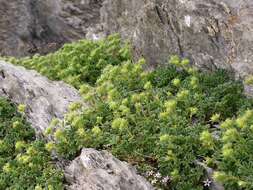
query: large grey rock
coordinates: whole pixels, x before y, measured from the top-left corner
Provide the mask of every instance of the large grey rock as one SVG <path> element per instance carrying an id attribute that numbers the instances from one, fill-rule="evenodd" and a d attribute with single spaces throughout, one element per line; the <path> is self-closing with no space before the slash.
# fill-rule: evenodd
<path id="1" fill-rule="evenodd" d="M 234 71 L 241 76 L 253 73 L 253 0 L 247 0 L 240 1 L 236 0 L 148 0 L 120 0 L 116 1 L 112 0 L 106 0 L 101 11 L 101 18 L 104 25 L 104 30 L 109 33 L 120 32 L 124 38 L 130 39 L 133 44 L 136 57 L 143 56 L 148 59 L 149 63 L 156 65 L 165 62 L 169 55 L 174 54 L 190 57 L 194 63 L 204 69 L 225 68 Z"/>
<path id="2" fill-rule="evenodd" d="M 66 188 L 69 190 L 154 190 L 154 188 L 142 177 L 136 174 L 136 170 L 125 162 L 121 162 L 106 151 L 97 151 L 93 149 L 83 149 L 81 155 L 74 160 L 67 168 L 66 166 L 65 174 L 67 182 L 72 183 Z"/>
<path id="3" fill-rule="evenodd" d="M 2 16 L 0 18 L 0 50 L 2 54 L 20 56 L 35 52 L 44 53 L 55 49 L 65 42 L 72 41 L 82 38 L 89 38 L 96 39 L 115 32 L 119 32 L 124 39 L 128 39 L 132 42 L 134 50 L 134 54 L 136 58 L 144 56 L 152 66 L 164 63 L 170 55 L 175 54 L 188 57 L 197 65 L 203 69 L 208 69 L 223 68 L 234 71 L 242 77 L 253 73 L 253 1 L 251 0 L 73 0 L 22 0 L 18 1 L 14 0 L 0 0 L 0 12 Z"/>
<path id="4" fill-rule="evenodd" d="M 0 0 L 0 55 L 21 57 L 22 56 L 31 55 L 35 53 L 39 53 L 44 54 L 55 50 L 60 47 L 64 43 L 87 37 L 94 38 L 98 38 L 93 32 L 95 29 L 97 34 L 101 29 L 99 24 L 100 18 L 100 9 L 102 1 L 100 0 L 20 0 Z"/>
<path id="5" fill-rule="evenodd" d="M 51 51 L 55 49 L 61 45 L 65 41 L 62 37 L 57 35 L 44 21 L 45 17 L 39 16 L 40 11 L 48 12 L 52 9 L 46 9 L 46 11 L 42 9 L 38 12 L 37 0 L 0 0 L 0 15 L 1 13 L 0 22 L 0 55 L 11 56 L 16 56 L 18 57 L 31 54 L 38 52 L 43 53 L 47 51 Z"/>
<path id="6" fill-rule="evenodd" d="M 23 104 L 27 105 L 27 117 L 32 126 L 36 130 L 37 134 L 43 133 L 44 131 L 49 125 L 51 121 L 54 117 L 61 119 L 63 118 L 68 109 L 69 104 L 73 102 L 77 102 L 81 100 L 77 90 L 62 82 L 55 82 L 51 81 L 34 71 L 29 71 L 24 68 L 19 66 L 15 66 L 2 61 L 0 61 L 0 96 L 3 96 L 18 104 Z"/>

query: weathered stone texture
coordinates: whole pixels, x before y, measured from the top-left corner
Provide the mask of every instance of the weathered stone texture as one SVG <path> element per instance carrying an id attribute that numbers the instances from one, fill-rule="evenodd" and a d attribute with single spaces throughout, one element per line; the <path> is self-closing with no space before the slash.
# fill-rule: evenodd
<path id="1" fill-rule="evenodd" d="M 42 134 L 49 125 L 51 121 L 55 117 L 63 120 L 64 115 L 67 111 L 70 104 L 82 100 L 77 90 L 62 82 L 55 82 L 51 81 L 34 71 L 29 71 L 19 66 L 15 66 L 5 62 L 0 61 L 0 96 L 5 97 L 9 99 L 13 102 L 19 104 L 24 104 L 27 106 L 26 113 L 28 120 L 36 131 L 38 135 Z"/>
<path id="2" fill-rule="evenodd" d="M 100 20 L 100 11 L 101 4 L 100 0 L 77 0 L 73 1 L 67 0 L 12 0 L 7 1 L 5 0 L 0 0 L 0 55 L 21 57 L 22 56 L 31 55 L 35 53 L 40 53 L 44 54 L 55 50 L 60 47 L 63 43 L 77 40 L 86 37 L 94 37 L 92 30 L 100 31 L 98 24 Z"/>
<path id="3" fill-rule="evenodd" d="M 66 167 L 65 173 L 67 182 L 72 183 L 66 188 L 69 190 L 155 190 L 144 178 L 137 174 L 135 169 L 127 163 L 120 161 L 114 157 L 109 153 L 105 151 L 99 151 L 92 149 L 83 149 L 81 155 L 74 160 L 68 167 Z"/>
<path id="4" fill-rule="evenodd" d="M 120 32 L 124 38 L 129 38 L 133 43 L 136 55 L 146 57 L 150 63 L 155 65 L 163 63 L 172 54 L 177 54 L 191 58 L 195 64 L 205 69 L 224 68 L 233 70 L 241 76 L 253 73 L 253 1 L 249 0 L 242 1 L 230 0 L 219 1 L 211 0 L 154 0 L 144 1 L 146 0 L 135 1 L 121 0 L 116 2 L 112 0 L 107 0 L 103 5 L 101 17 L 106 31 L 111 33 L 116 32 Z"/>
<path id="5" fill-rule="evenodd" d="M 0 22 L 0 52 L 5 55 L 11 55 L 20 56 L 38 52 L 43 53 L 54 50 L 64 42 L 73 41 L 82 38 L 89 38 L 96 39 L 115 32 L 120 33 L 124 39 L 129 39 L 133 45 L 135 57 L 139 57 L 144 56 L 152 66 L 164 63 L 170 55 L 175 54 L 191 58 L 195 64 L 204 69 L 224 68 L 235 71 L 239 75 L 243 77 L 249 74 L 253 74 L 253 0 L 224 0 L 220 1 L 214 0 L 115 0 L 24 0 L 17 1 L 11 0 L 8 1 L 0 0 L 0 11 L 1 15 Z"/>

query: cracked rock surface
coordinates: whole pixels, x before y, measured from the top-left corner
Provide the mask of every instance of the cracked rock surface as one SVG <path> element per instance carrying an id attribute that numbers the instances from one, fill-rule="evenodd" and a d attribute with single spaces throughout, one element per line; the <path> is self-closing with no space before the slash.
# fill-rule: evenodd
<path id="1" fill-rule="evenodd" d="M 177 54 L 188 57 L 197 65 L 201 68 L 211 70 L 218 68 L 223 68 L 234 71 L 238 76 L 243 77 L 253 73 L 253 0 L 247 0 L 159 0 L 74 0 L 10 0 L 8 1 L 0 0 L 0 11 L 1 15 L 0 22 L 0 54 L 7 55 L 22 56 L 37 53 L 45 53 L 53 51 L 62 45 L 63 43 L 83 38 L 97 39 L 112 33 L 119 32 L 124 39 L 129 39 L 132 43 L 134 50 L 134 54 L 136 58 L 144 56 L 152 67 L 166 62 L 169 56 L 173 54 Z"/>
<path id="2" fill-rule="evenodd" d="M 116 1 L 112 0 L 108 0 L 104 2 L 101 16 L 104 23 L 104 27 L 106 31 L 115 32 L 120 32 L 124 38 L 130 38 L 133 44 L 136 56 L 143 56 L 147 58 L 149 62 L 155 65 L 161 64 L 167 60 L 169 55 L 177 54 L 191 58 L 194 63 L 203 69 L 211 70 L 217 68 L 223 68 L 235 71 L 239 75 L 243 77 L 248 74 L 253 74 L 253 0 L 247 0 L 240 1 L 234 0 L 224 0 L 220 1 L 210 0 L 141 0 L 137 1 L 133 0 L 122 0 Z"/>
<path id="3" fill-rule="evenodd" d="M 81 155 L 74 160 L 67 168 L 66 166 L 65 173 L 67 182 L 72 184 L 67 187 L 68 190 L 155 190 L 144 178 L 137 174 L 135 169 L 127 163 L 120 161 L 114 157 L 106 151 L 99 151 L 92 149 L 83 149 Z"/>
<path id="4" fill-rule="evenodd" d="M 49 125 L 51 121 L 54 117 L 61 119 L 63 118 L 68 109 L 69 104 L 73 102 L 77 102 L 81 100 L 81 98 L 77 90 L 70 86 L 62 82 L 55 82 L 51 81 L 34 71 L 29 71 L 22 67 L 13 65 L 2 61 L 0 61 L 0 96 L 5 97 L 9 99 L 13 102 L 19 104 L 25 104 L 27 107 L 26 113 L 28 120 L 32 126 L 36 130 L 37 134 L 41 134 Z"/>
<path id="5" fill-rule="evenodd" d="M 92 31 L 96 29 L 96 31 L 101 30 L 97 24 L 100 20 L 100 11 L 102 0 L 21 0 L 0 0 L 0 55 L 21 57 L 38 53 L 43 54 L 54 51 L 63 45 L 63 43 L 73 41 L 87 37 L 93 38 L 95 37 Z"/>

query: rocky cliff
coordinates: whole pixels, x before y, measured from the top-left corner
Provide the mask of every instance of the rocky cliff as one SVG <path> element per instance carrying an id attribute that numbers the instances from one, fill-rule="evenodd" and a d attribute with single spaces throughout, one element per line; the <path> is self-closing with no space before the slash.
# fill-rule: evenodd
<path id="1" fill-rule="evenodd" d="M 144 56 L 152 66 L 165 62 L 170 54 L 177 54 L 191 58 L 193 62 L 203 68 L 212 69 L 219 67 L 233 70 L 241 76 L 252 74 L 253 70 L 252 66 L 253 54 L 252 36 L 253 32 L 253 2 L 249 0 L 240 1 L 230 0 L 217 1 L 213 0 L 119 0 L 77 0 L 73 1 L 67 0 L 34 0 L 6 1 L 0 0 L 0 12 L 2 16 L 0 19 L 0 42 L 1 54 L 8 55 L 21 56 L 36 53 L 44 53 L 51 51 L 60 47 L 62 43 L 75 40 L 86 37 L 96 39 L 112 33 L 119 32 L 122 37 L 131 41 L 134 49 L 134 53 L 136 57 Z"/>
<path id="2" fill-rule="evenodd" d="M 137 1 L 131 0 L 78 0 L 74 1 L 64 0 L 45 1 L 39 0 L 27 0 L 17 1 L 12 0 L 8 1 L 0 1 L 0 11 L 3 16 L 0 19 L 0 40 L 1 54 L 6 55 L 22 56 L 37 53 L 45 53 L 51 51 L 60 47 L 62 43 L 75 40 L 86 37 L 96 39 L 115 32 L 121 33 L 122 37 L 131 41 L 134 49 L 134 53 L 136 57 L 144 56 L 152 66 L 165 62 L 169 55 L 173 54 L 177 54 L 191 58 L 194 63 L 204 68 L 211 69 L 219 67 L 235 70 L 241 77 L 247 74 L 252 74 L 253 48 L 252 44 L 253 24 L 253 2 L 250 0 L 241 1 L 227 0 L 220 1 L 214 0 L 170 0 L 166 1 L 162 0 L 141 0 Z"/>
<path id="3" fill-rule="evenodd" d="M 6 1 L 0 0 L 0 11 L 1 15 L 0 22 L 0 54 L 5 55 L 21 56 L 30 55 L 36 53 L 47 53 L 53 51 L 61 46 L 63 43 L 83 38 L 87 35 L 89 28 L 96 25 L 100 20 L 99 11 L 101 6 L 101 2 L 94 0 L 90 1 L 85 0 L 79 1 L 57 0 L 53 1 L 49 0 L 24 0 L 18 1 L 14 0 Z"/>
<path id="4" fill-rule="evenodd" d="M 252 72 L 252 51 L 253 17 L 252 13 L 253 7 L 253 2 L 249 0 L 241 1 L 226 0 L 222 1 L 208 0 L 172 0 L 166 1 L 162 0 L 150 1 L 127 1 L 121 0 L 114 4 L 112 0 L 104 3 L 101 17 L 105 24 L 106 31 L 115 32 L 119 32 L 126 38 L 130 38 L 134 46 L 136 55 L 145 57 L 153 64 L 158 64 L 167 60 L 168 55 L 175 54 L 190 57 L 194 63 L 203 68 L 211 69 L 219 67 L 230 69 L 234 69 L 238 74 L 243 75 L 248 72 Z"/>

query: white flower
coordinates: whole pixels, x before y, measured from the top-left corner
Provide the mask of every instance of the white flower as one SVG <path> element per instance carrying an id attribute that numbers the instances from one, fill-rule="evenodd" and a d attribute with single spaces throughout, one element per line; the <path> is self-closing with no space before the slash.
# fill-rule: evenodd
<path id="1" fill-rule="evenodd" d="M 153 170 L 149 171 L 145 174 L 148 176 L 151 176 L 155 173 L 152 171 Z"/>
<path id="2" fill-rule="evenodd" d="M 167 176 L 163 178 L 162 181 L 163 184 L 167 184 L 170 179 L 171 178 Z"/>
<path id="3" fill-rule="evenodd" d="M 155 174 L 155 178 L 159 178 L 158 179 L 162 177 L 160 173 L 159 172 Z"/>
<path id="4" fill-rule="evenodd" d="M 210 187 L 210 186 L 212 182 L 211 180 L 207 179 L 204 181 L 203 180 L 204 186 L 205 187 Z"/>
<path id="5" fill-rule="evenodd" d="M 157 179 L 153 179 L 151 182 L 153 185 L 157 183 Z"/>

